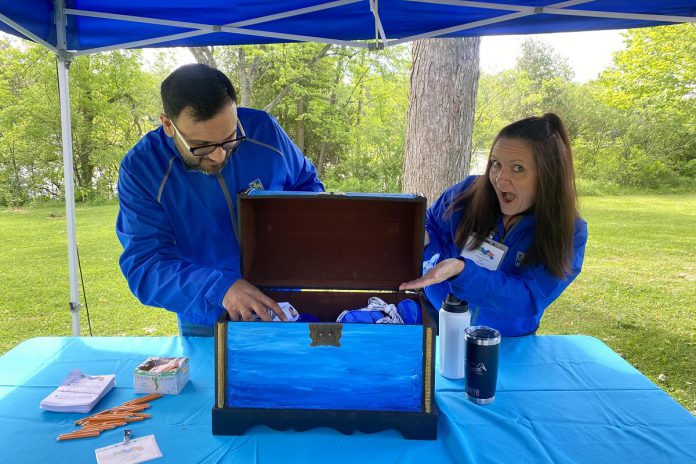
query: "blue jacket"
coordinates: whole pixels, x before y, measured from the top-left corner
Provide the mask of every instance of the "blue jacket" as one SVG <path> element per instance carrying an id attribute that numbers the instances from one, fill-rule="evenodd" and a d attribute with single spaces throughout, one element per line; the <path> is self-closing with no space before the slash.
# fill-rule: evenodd
<path id="1" fill-rule="evenodd" d="M 481 267 L 466 258 L 464 271 L 453 279 L 426 288 L 425 293 L 435 308 L 440 308 L 447 293 L 452 292 L 459 298 L 468 301 L 472 310 L 472 325 L 484 325 L 498 329 L 503 336 L 515 336 L 529 334 L 537 329 L 544 311 L 565 289 L 581 271 L 588 233 L 586 221 L 578 217 L 575 224 L 574 251 L 569 277 L 565 279 L 555 276 L 542 264 L 528 266 L 520 265 L 520 261 L 531 246 L 535 230 L 535 219 L 532 213 L 524 216 L 505 234 L 501 215 L 493 239 L 510 247 L 496 272 Z M 474 182 L 476 176 L 471 176 L 450 188 L 427 210 L 426 227 L 431 241 L 425 251 L 424 260 L 434 262 L 459 256 L 461 251 L 455 243 L 454 238 L 463 214 L 462 209 L 448 216 L 444 214 L 453 201 Z"/>
<path id="2" fill-rule="evenodd" d="M 240 278 L 240 249 L 235 235 L 237 194 L 253 188 L 271 190 L 323 191 L 323 187 L 311 162 L 305 157 L 273 118 L 266 112 L 238 107 L 239 130 L 248 137 L 231 157 L 219 176 L 204 174 L 188 168 L 183 162 L 171 138 L 167 136 L 161 127 L 145 135 L 126 155 L 121 164 L 118 185 L 120 208 L 115 229 L 124 250 L 120 258 L 120 266 L 132 292 L 143 304 L 165 308 L 178 314 L 180 319 L 197 324 L 211 325 L 223 312 L 222 300 L 229 287 Z"/>

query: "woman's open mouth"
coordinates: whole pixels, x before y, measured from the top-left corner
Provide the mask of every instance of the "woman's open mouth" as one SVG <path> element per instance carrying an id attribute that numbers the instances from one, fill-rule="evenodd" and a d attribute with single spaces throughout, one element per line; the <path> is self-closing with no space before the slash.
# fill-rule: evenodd
<path id="1" fill-rule="evenodd" d="M 516 199 L 517 195 L 513 193 L 509 192 L 500 191 L 500 198 L 503 204 L 510 204 Z"/>

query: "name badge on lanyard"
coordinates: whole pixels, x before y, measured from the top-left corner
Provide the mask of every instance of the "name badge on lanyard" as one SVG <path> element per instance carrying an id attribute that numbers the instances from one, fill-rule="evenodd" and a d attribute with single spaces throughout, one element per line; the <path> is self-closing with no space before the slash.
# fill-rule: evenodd
<path id="1" fill-rule="evenodd" d="M 469 249 L 474 240 L 473 236 L 470 236 L 461 253 L 461 256 L 471 260 L 481 267 L 493 271 L 498 270 L 503 259 L 508 250 L 508 246 L 495 241 L 490 238 L 486 238 L 477 249 Z"/>

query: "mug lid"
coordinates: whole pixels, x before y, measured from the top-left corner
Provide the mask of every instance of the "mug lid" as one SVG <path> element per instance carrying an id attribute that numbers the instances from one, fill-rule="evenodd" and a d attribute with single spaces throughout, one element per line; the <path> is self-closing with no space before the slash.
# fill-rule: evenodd
<path id="1" fill-rule="evenodd" d="M 495 345 L 501 342 L 501 336 L 499 331 L 493 328 L 485 326 L 470 326 L 465 329 L 465 339 L 469 342 L 479 345 Z"/>

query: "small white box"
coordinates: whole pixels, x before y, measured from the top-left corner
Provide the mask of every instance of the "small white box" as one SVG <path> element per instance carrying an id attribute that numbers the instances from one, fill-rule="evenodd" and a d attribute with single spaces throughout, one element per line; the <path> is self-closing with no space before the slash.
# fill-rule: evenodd
<path id="1" fill-rule="evenodd" d="M 185 357 L 149 357 L 136 368 L 134 374 L 134 389 L 135 393 L 149 393 L 170 394 L 175 395 L 179 393 L 189 380 L 189 359 Z"/>

